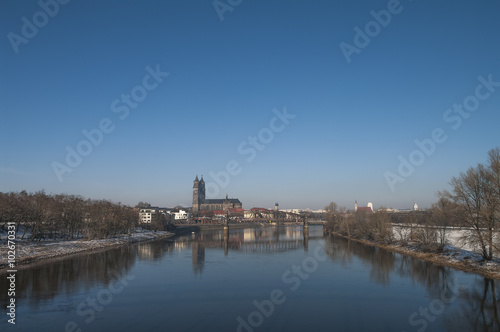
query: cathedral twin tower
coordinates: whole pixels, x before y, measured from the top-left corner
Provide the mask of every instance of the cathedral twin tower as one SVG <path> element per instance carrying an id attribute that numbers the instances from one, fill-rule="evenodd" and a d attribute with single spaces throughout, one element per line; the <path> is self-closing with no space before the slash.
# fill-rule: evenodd
<path id="1" fill-rule="evenodd" d="M 204 180 L 202 175 L 200 181 L 197 176 L 195 177 L 193 188 L 193 199 L 192 208 L 193 212 L 198 212 L 202 209 L 200 209 L 200 204 L 202 204 L 205 199 L 205 182 Z"/>
<path id="2" fill-rule="evenodd" d="M 226 195 L 226 199 L 205 199 L 205 182 L 202 175 L 200 181 L 196 175 L 193 187 L 193 196 L 192 209 L 193 213 L 198 213 L 201 211 L 224 211 L 230 208 L 242 209 L 242 204 L 239 199 L 235 198 L 230 198 Z"/>

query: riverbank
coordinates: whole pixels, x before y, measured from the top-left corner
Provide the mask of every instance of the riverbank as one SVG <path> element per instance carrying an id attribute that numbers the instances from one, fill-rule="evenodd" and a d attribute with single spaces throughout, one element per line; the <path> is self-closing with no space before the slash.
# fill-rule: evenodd
<path id="1" fill-rule="evenodd" d="M 500 279 L 500 259 L 495 258 L 491 261 L 484 261 L 481 255 L 472 251 L 461 249 L 451 245 L 446 245 L 442 252 L 432 251 L 426 251 L 416 246 L 411 245 L 389 244 L 384 244 L 371 241 L 358 239 L 350 237 L 334 232 L 328 231 L 330 233 L 346 239 L 398 253 L 411 256 L 440 265 L 447 266 L 463 271 L 476 273 L 492 279 Z"/>
<path id="2" fill-rule="evenodd" d="M 59 241 L 33 242 L 25 240 L 15 240 L 15 266 L 23 265 L 44 260 L 88 252 L 109 249 L 123 245 L 139 242 L 148 241 L 171 237 L 175 235 L 174 233 L 165 231 L 155 231 L 139 230 L 129 235 L 124 235 L 114 238 L 95 240 L 75 240 Z M 7 267 L 8 260 L 8 251 L 6 237 L 2 235 L 1 239 L 0 256 L 0 270 Z"/>

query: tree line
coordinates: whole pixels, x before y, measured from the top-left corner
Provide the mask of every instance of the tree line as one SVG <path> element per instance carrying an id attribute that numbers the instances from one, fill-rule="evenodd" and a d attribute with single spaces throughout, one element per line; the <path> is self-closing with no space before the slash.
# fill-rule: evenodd
<path id="1" fill-rule="evenodd" d="M 339 208 L 335 202 L 330 203 L 325 209 L 326 229 L 348 237 L 384 243 L 398 243 L 404 245 L 411 243 L 420 245 L 423 249 L 440 251 L 448 244 L 450 227 L 457 227 L 461 229 L 460 243 L 478 249 L 484 260 L 491 260 L 494 254 L 500 250 L 500 148 L 496 147 L 488 152 L 488 159 L 485 164 L 479 163 L 476 167 L 471 167 L 450 180 L 451 189 L 438 192 L 438 201 L 434 203 L 430 209 L 424 212 L 390 213 L 382 209 L 374 213 L 359 212 L 348 213 L 344 207 Z"/>
<path id="2" fill-rule="evenodd" d="M 49 195 L 42 191 L 32 193 L 18 192 L 0 193 L 0 227 L 4 228 L 8 222 L 16 223 L 18 233 L 21 239 L 40 240 L 48 238 L 75 239 L 82 238 L 87 240 L 108 238 L 121 234 L 129 234 L 138 223 L 138 211 L 132 207 L 105 200 L 86 199 L 80 196 L 64 194 Z"/>

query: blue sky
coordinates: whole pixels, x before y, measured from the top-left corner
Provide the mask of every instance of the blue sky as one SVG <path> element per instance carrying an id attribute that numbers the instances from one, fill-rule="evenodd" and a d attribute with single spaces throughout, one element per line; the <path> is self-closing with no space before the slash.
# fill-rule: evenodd
<path id="1" fill-rule="evenodd" d="M 477 77 L 500 83 L 500 1 L 486 1 L 388 1 L 244 1 L 228 9 L 219 16 L 212 1 L 71 1 L 65 4 L 42 0 L 52 15 L 46 14 L 37 1 L 2 1 L 0 5 L 0 77 L 0 191 L 28 191 L 77 194 L 93 198 L 104 198 L 133 205 L 142 200 L 160 206 L 191 205 L 193 177 L 200 175 L 217 190 L 215 198 L 227 194 L 240 198 L 245 209 L 255 206 L 272 207 L 276 201 L 283 208 L 321 208 L 333 201 L 351 208 L 355 199 L 363 206 L 370 200 L 378 207 L 410 208 L 414 200 L 425 208 L 436 200 L 436 191 L 448 188 L 450 178 L 486 160 L 488 150 L 500 145 L 500 86 L 485 86 Z M 447 138 L 423 155 L 414 140 L 429 140 L 437 127 Z M 340 44 L 355 46 L 356 26 L 371 40 L 349 56 L 349 64 Z M 409 174 L 398 173 L 399 155 L 408 160 L 412 152 L 417 164 Z M 470 101 L 467 117 L 446 110 Z M 105 133 L 94 135 L 94 145 L 82 132 L 96 130 L 104 120 Z M 78 153 L 82 152 L 73 168 L 66 160 L 69 149 Z M 217 184 L 211 175 L 225 173 L 229 162 L 233 172 Z M 387 172 L 400 177 L 391 187 L 387 180 Z M 371 12 L 380 13 L 384 26 L 376 22 Z M 285 111 L 289 118 L 281 121 L 277 115 Z M 38 23 L 36 35 L 28 25 Z M 482 99 L 474 97 L 478 88 Z M 254 136 L 258 145 L 250 145 Z"/>

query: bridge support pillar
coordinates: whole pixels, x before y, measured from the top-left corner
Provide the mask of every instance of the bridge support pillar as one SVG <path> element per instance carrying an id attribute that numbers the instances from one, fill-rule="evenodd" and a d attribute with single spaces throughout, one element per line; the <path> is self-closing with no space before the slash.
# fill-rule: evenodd
<path id="1" fill-rule="evenodd" d="M 225 235 L 227 231 L 228 233 L 229 227 L 229 212 L 230 211 L 226 210 L 226 215 L 224 221 L 224 233 Z"/>
<path id="2" fill-rule="evenodd" d="M 228 240 L 229 236 L 228 232 L 228 228 L 225 227 L 224 230 L 224 235 L 223 239 L 224 245 L 224 255 L 227 256 L 228 254 Z"/>

